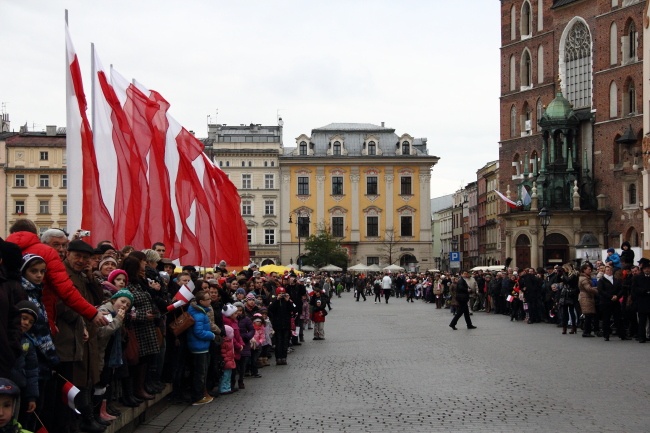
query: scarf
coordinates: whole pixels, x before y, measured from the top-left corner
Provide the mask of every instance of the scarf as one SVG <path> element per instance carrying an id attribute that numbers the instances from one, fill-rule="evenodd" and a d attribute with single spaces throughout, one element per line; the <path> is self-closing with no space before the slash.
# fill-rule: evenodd
<path id="1" fill-rule="evenodd" d="M 27 280 L 26 278 L 22 277 L 22 286 L 28 297 L 29 301 L 33 302 L 37 306 L 38 312 L 38 317 L 30 331 L 34 341 L 35 346 L 39 349 L 40 354 L 52 365 L 57 365 L 60 361 L 53 342 L 51 334 L 46 310 L 41 301 L 43 285 L 36 285 Z"/>

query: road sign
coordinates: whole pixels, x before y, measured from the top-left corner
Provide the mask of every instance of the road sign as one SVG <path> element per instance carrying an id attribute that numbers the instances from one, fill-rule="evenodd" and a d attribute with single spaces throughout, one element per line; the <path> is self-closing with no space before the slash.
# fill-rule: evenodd
<path id="1" fill-rule="evenodd" d="M 458 269 L 460 268 L 461 254 L 460 252 L 451 252 L 449 253 L 450 261 L 450 267 L 453 269 Z"/>

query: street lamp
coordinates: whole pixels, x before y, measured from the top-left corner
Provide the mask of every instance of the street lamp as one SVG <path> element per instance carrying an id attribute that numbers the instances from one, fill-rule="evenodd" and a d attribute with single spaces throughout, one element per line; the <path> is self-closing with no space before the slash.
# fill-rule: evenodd
<path id="1" fill-rule="evenodd" d="M 551 217 L 552 215 L 550 211 L 549 212 L 544 206 L 539 213 L 538 216 L 540 224 L 543 230 L 543 262 L 542 266 L 546 266 L 547 259 L 546 256 L 546 239 L 547 229 L 550 224 Z"/>
<path id="2" fill-rule="evenodd" d="M 299 211 L 294 211 L 297 217 L 295 223 L 297 228 L 298 248 L 298 256 L 297 258 L 298 270 L 301 270 L 302 263 L 301 254 L 301 236 L 304 232 L 306 226 L 307 228 L 310 222 L 309 215 L 304 216 Z M 289 219 L 289 224 L 293 224 L 291 213 Z"/>

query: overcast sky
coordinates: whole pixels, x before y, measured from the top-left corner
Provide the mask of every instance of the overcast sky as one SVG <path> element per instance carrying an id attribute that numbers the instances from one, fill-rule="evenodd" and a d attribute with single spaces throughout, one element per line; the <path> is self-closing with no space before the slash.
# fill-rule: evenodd
<path id="1" fill-rule="evenodd" d="M 312 0 L 251 0 L 247 1 L 197 0 L 170 1 L 132 0 L 0 0 L 0 38 L 3 42 L 3 54 L 0 66 L 0 102 L 16 131 L 27 122 L 30 130 L 44 130 L 46 125 L 65 126 L 65 59 L 64 10 L 68 8 L 70 31 L 82 68 L 86 93 L 90 95 L 90 45 L 93 41 L 103 64 L 160 92 L 171 104 L 171 114 L 199 137 L 206 137 L 208 116 L 216 123 L 276 125 L 278 113 L 284 120 L 284 146 L 293 147 L 297 136 L 333 122 L 381 124 L 416 137 L 427 137 L 429 153 L 442 158 L 432 171 L 431 197 L 447 194 L 476 179 L 476 171 L 487 162 L 498 159 L 499 117 L 499 68 L 500 2 L 481 0 Z"/>

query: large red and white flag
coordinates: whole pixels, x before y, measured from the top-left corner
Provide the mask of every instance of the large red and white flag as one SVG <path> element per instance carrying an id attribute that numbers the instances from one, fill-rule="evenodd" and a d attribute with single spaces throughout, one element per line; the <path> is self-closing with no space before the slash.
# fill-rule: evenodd
<path id="1" fill-rule="evenodd" d="M 240 212 L 240 198 L 236 188 L 224 173 L 203 152 L 203 143 L 178 123 L 168 112 L 170 105 L 161 95 L 134 81 L 129 82 L 112 68 L 106 71 L 93 48 L 93 102 L 94 140 L 85 113 L 85 102 L 76 54 L 70 81 L 78 84 L 69 95 L 68 122 L 69 152 L 68 161 L 73 180 L 69 184 L 69 196 L 76 207 L 69 221 L 70 227 L 92 230 L 92 241 L 109 239 L 118 246 L 131 245 L 138 249 L 148 248 L 155 242 L 162 242 L 167 246 L 168 257 L 186 264 L 208 266 L 223 260 L 235 266 L 248 264 L 249 258 L 246 228 Z M 80 109 L 75 113 L 70 110 L 71 94 L 83 96 L 77 99 Z M 72 173 L 72 161 L 83 162 L 83 170 Z M 69 36 L 67 36 L 68 52 L 73 54 Z M 84 191 L 83 198 L 75 201 L 80 191 Z M 79 113 L 81 118 L 76 124 L 74 115 Z"/>
<path id="2" fill-rule="evenodd" d="M 67 120 L 66 124 L 67 182 L 68 229 L 73 230 L 80 228 L 91 232 L 90 243 L 94 240 L 113 239 L 113 223 L 102 198 L 102 192 L 99 185 L 99 174 L 96 155 L 93 143 L 93 134 L 86 114 L 87 104 L 83 86 L 79 62 L 70 37 L 68 27 L 66 23 L 66 55 L 67 65 L 66 72 Z"/>

